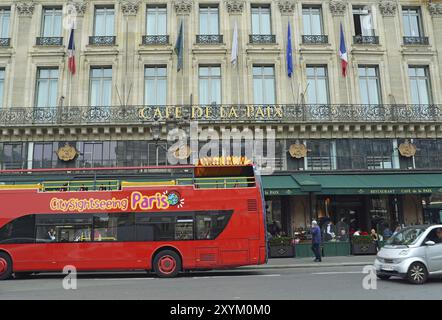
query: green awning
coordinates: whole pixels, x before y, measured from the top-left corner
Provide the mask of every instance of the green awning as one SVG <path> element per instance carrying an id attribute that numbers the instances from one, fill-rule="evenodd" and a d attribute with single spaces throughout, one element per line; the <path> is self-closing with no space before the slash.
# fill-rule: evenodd
<path id="1" fill-rule="evenodd" d="M 297 195 L 304 194 L 300 189 L 299 184 L 295 181 L 291 175 L 274 175 L 270 176 L 262 176 L 262 181 L 265 195 Z"/>
<path id="2" fill-rule="evenodd" d="M 305 182 L 311 185 L 321 186 L 312 192 L 319 194 L 352 194 L 371 195 L 394 194 L 428 194 L 438 192 L 442 192 L 442 174 L 416 173 L 400 173 L 378 174 L 373 173 L 369 174 L 309 174 L 293 175 L 294 179 L 301 185 L 301 191 Z"/>

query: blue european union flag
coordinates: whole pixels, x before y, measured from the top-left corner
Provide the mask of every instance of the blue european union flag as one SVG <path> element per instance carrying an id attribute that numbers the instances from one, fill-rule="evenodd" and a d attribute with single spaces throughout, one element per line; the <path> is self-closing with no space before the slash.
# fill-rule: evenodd
<path id="1" fill-rule="evenodd" d="M 286 61 L 287 59 L 287 69 L 288 77 L 291 77 L 293 72 L 293 60 L 292 55 L 291 36 L 291 32 L 290 21 L 288 24 L 287 44 Z"/>

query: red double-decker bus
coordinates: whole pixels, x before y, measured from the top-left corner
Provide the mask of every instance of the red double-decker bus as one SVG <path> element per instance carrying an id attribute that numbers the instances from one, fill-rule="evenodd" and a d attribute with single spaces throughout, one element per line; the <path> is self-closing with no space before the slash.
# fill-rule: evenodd
<path id="1" fill-rule="evenodd" d="M 153 271 L 160 277 L 175 277 L 180 271 L 208 269 L 221 269 L 247 265 L 263 264 L 267 262 L 265 212 L 260 178 L 253 165 L 233 166 L 201 166 L 64 169 L 4 170 L 0 172 L 0 279 L 10 278 L 13 273 L 17 277 L 36 272 L 60 272 L 66 265 L 74 266 L 78 271 L 123 270 L 144 270 Z"/>

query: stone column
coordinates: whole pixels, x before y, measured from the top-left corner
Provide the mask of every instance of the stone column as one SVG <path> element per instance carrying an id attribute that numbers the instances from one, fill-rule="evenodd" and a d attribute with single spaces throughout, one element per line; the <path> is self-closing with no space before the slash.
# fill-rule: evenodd
<path id="1" fill-rule="evenodd" d="M 25 103 L 32 100 L 26 99 L 25 93 L 33 92 L 33 90 L 27 90 L 26 85 L 28 82 L 28 70 L 29 72 L 28 60 L 29 44 L 35 40 L 30 40 L 32 22 L 32 18 L 36 4 L 33 0 L 28 1 L 18 1 L 16 4 L 16 10 L 18 14 L 18 23 L 16 35 L 20 35 L 20 39 L 12 39 L 16 44 L 13 75 L 11 79 L 13 79 L 12 98 L 12 107 L 30 107 Z"/>
<path id="2" fill-rule="evenodd" d="M 138 13 L 140 2 L 139 0 L 119 0 L 120 8 L 123 14 L 122 24 L 120 30 L 117 31 L 117 38 L 122 47 L 122 56 L 121 54 L 122 61 L 120 71 L 121 72 L 122 94 L 123 105 L 128 104 L 140 104 L 143 102 L 135 96 L 135 80 L 137 75 L 135 54 L 136 50 L 136 45 L 142 40 L 136 38 L 137 34 L 137 24 L 136 17 Z"/>
<path id="3" fill-rule="evenodd" d="M 350 52 L 351 44 L 351 38 L 350 29 L 344 17 L 347 7 L 347 2 L 344 0 L 331 0 L 329 3 L 329 8 L 333 18 L 333 34 L 328 35 L 330 43 L 333 36 L 335 45 L 333 47 L 336 53 L 332 55 L 336 58 L 331 58 L 336 61 L 337 70 L 329 70 L 329 80 L 330 82 L 332 77 L 338 76 L 338 80 L 335 83 L 335 87 L 338 93 L 335 97 L 335 102 L 331 99 L 331 103 L 340 104 L 352 103 L 350 92 L 351 80 L 353 75 L 352 68 L 352 56 Z M 342 78 L 341 64 L 341 60 L 339 56 L 340 38 L 340 26 L 342 22 L 346 48 L 347 52 L 348 60 L 347 73 L 346 78 Z M 330 92 L 329 94 L 331 98 L 334 93 Z"/>
<path id="4" fill-rule="evenodd" d="M 442 3 L 429 3 L 428 7 L 430 14 L 432 18 L 433 29 L 434 39 L 429 40 L 434 43 L 438 57 L 437 61 L 439 62 L 438 70 L 442 75 L 442 36 L 441 38 L 442 32 Z M 440 90 L 434 89 L 437 84 L 433 84 L 433 98 L 435 103 L 442 103 L 442 93 Z M 442 82 L 442 79 L 438 80 Z M 441 83 L 438 85 L 442 85 Z"/>
<path id="5" fill-rule="evenodd" d="M 401 37 L 398 33 L 400 29 L 397 23 L 396 15 L 398 6 L 395 0 L 379 0 L 379 8 L 380 12 L 383 17 L 384 41 L 387 56 L 386 59 L 386 63 L 388 66 L 389 82 L 391 86 L 391 92 L 388 92 L 389 96 L 387 101 L 383 101 L 387 104 L 394 103 L 405 103 L 407 99 L 406 91 L 403 84 L 404 82 L 402 78 L 402 56 L 399 49 L 402 45 L 401 41 Z"/>
<path id="6" fill-rule="evenodd" d="M 231 98 L 223 103 L 231 104 L 241 104 L 246 103 L 245 100 L 247 95 L 243 94 L 248 90 L 244 86 L 244 79 L 247 79 L 247 70 L 244 46 L 247 40 L 247 36 L 244 36 L 247 32 L 242 16 L 244 9 L 244 0 L 226 0 L 225 2 L 227 10 L 230 16 L 228 32 L 229 34 L 224 36 L 230 40 L 227 42 L 228 54 L 227 60 L 228 62 L 227 73 L 225 76 L 224 81 L 231 80 L 227 82 L 230 94 L 224 95 L 225 96 Z M 238 52 L 236 65 L 234 67 L 231 62 L 231 56 L 233 45 L 233 34 L 236 22 L 237 25 L 238 39 L 237 53 Z"/>
<path id="7" fill-rule="evenodd" d="M 88 92 L 82 92 L 80 87 L 82 74 L 84 71 L 82 70 L 83 58 L 82 53 L 84 45 L 82 42 L 83 38 L 82 34 L 86 31 L 84 27 L 84 15 L 87 9 L 87 1 L 72 1 L 67 4 L 68 13 L 73 11 L 76 17 L 75 20 L 74 42 L 75 46 L 75 51 L 76 73 L 72 75 L 66 66 L 65 71 L 68 80 L 63 82 L 66 84 L 66 91 L 64 105 L 79 106 L 83 104 L 84 96 L 88 97 Z M 65 43 L 67 47 L 70 34 L 67 29 Z M 67 56 L 66 58 L 66 65 L 67 63 Z"/>
<path id="8" fill-rule="evenodd" d="M 179 34 L 179 30 L 182 20 L 183 22 L 183 35 L 184 41 L 183 64 L 183 68 L 177 73 L 178 56 L 174 53 L 173 74 L 176 74 L 176 84 L 177 104 L 190 104 L 191 81 L 193 81 L 192 66 L 192 61 L 191 50 L 194 39 L 192 39 L 192 28 L 190 15 L 192 10 L 193 0 L 175 0 L 174 4 L 177 16 L 177 23 L 176 38 L 172 40 L 172 44 L 174 47 Z"/>
<path id="9" fill-rule="evenodd" d="M 293 17 L 294 12 L 295 8 L 295 0 L 278 0 L 278 6 L 280 10 L 282 18 L 281 20 L 282 26 L 282 48 L 280 57 L 283 65 L 282 85 L 284 86 L 285 97 L 281 97 L 282 99 L 278 102 L 282 103 L 293 104 L 297 102 L 298 96 L 298 91 L 299 83 L 301 83 L 300 74 L 299 72 L 296 72 L 297 63 L 298 59 L 296 59 L 295 50 L 295 42 L 296 38 L 294 34 L 295 28 Z M 292 54 L 293 70 L 291 78 L 288 77 L 287 71 L 287 43 L 288 39 L 287 35 L 288 25 L 289 21 L 291 26 Z"/>

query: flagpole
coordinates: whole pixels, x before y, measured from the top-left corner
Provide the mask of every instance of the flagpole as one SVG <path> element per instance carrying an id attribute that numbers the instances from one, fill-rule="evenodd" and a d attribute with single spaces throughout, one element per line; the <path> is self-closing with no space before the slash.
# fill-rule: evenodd
<path id="1" fill-rule="evenodd" d="M 184 57 L 185 47 L 185 43 L 184 38 L 185 40 L 184 23 L 184 17 L 183 17 L 181 22 L 182 26 L 182 42 L 183 53 L 181 73 L 181 78 L 182 94 L 181 105 L 184 105 Z"/>

